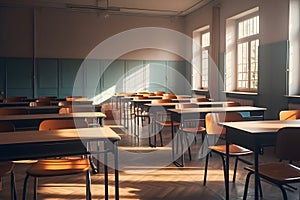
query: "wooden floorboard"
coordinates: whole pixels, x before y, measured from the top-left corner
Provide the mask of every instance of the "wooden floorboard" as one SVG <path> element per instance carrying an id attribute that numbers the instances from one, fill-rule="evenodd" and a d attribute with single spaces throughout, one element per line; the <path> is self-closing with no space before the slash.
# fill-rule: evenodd
<path id="1" fill-rule="evenodd" d="M 198 159 L 198 153 L 200 144 L 199 140 L 192 144 L 193 160 L 191 161 L 185 156 L 185 167 L 181 168 L 174 165 L 167 160 L 171 158 L 171 150 L 167 147 L 149 148 L 147 137 L 138 139 L 127 131 L 121 127 L 114 125 L 113 129 L 122 136 L 122 140 L 119 144 L 120 148 L 120 199 L 125 200 L 172 200 L 176 199 L 185 200 L 192 200 L 196 199 L 207 200 L 220 200 L 225 198 L 222 166 L 220 158 L 215 154 L 210 157 L 207 185 L 203 187 L 204 159 Z M 41 178 L 39 182 L 38 193 L 38 198 L 47 200 L 58 199 L 85 199 L 85 175 L 80 176 L 73 176 L 49 178 Z M 242 199 L 246 173 L 243 168 L 245 165 L 241 162 L 239 165 L 236 183 L 230 183 L 230 199 Z M 104 188 L 102 173 L 92 175 L 92 191 L 93 199 L 104 199 Z M 22 190 L 25 173 L 28 164 L 17 164 L 15 169 L 18 198 L 21 199 Z M 280 190 L 276 187 L 263 182 L 263 199 L 278 200 L 282 199 Z M 0 194 L 0 199 L 6 200 L 10 198 L 8 177 L 3 177 L 3 188 Z M 260 161 L 265 161 L 276 160 L 273 155 L 274 148 L 266 148 L 264 155 L 260 157 Z M 110 186 L 109 195 L 109 199 L 114 199 L 114 178 L 113 169 L 110 169 L 109 182 Z M 297 191 L 288 191 L 289 200 L 299 199 L 299 185 L 295 185 L 298 189 Z M 248 197 L 248 199 L 253 199 L 253 180 L 251 180 Z M 32 180 L 30 180 L 28 191 L 27 199 L 32 199 Z M 164 139 L 167 144 L 170 139 L 167 128 L 164 132 Z M 155 160 L 155 152 L 158 153 L 160 158 L 168 161 L 164 161 L 159 159 Z M 253 160 L 251 156 L 247 159 Z M 107 126 L 111 122 L 106 122 Z"/>

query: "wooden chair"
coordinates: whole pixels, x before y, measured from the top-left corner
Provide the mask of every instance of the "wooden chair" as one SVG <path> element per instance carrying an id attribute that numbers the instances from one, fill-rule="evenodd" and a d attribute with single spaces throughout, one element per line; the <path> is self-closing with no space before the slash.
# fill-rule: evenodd
<path id="1" fill-rule="evenodd" d="M 162 110 L 156 112 L 156 119 L 154 123 L 158 129 L 158 134 L 159 132 L 161 146 L 163 146 L 162 132 L 163 128 L 170 127 L 172 126 L 171 119 L 170 120 L 170 115 L 163 107 Z M 160 99 L 156 100 L 153 100 L 152 103 L 170 103 L 173 101 L 170 99 Z M 180 126 L 180 122 L 175 122 L 174 121 L 173 126 L 176 127 L 178 128 Z M 156 135 L 155 133 L 154 142 L 155 142 L 154 146 L 156 146 Z M 155 131 L 156 133 L 156 130 Z"/>
<path id="2" fill-rule="evenodd" d="M 300 119 L 300 110 L 282 110 L 284 111 L 280 111 L 279 115 L 279 119 L 282 120 L 293 120 Z"/>
<path id="3" fill-rule="evenodd" d="M 200 119 L 187 120 L 182 122 L 180 127 L 179 128 L 179 129 L 184 135 L 185 136 L 188 147 L 189 159 L 192 160 L 190 145 L 188 134 L 192 134 L 195 141 L 196 143 L 196 139 L 197 135 L 201 135 L 202 137 L 202 141 L 203 141 L 205 134 L 205 128 L 204 119 L 202 119 L 198 118 Z M 190 108 L 196 108 L 200 107 L 196 104 L 192 103 L 182 103 L 184 104 L 179 104 L 177 105 L 177 109 Z"/>
<path id="4" fill-rule="evenodd" d="M 147 118 L 149 121 L 149 114 L 146 110 L 146 107 L 142 106 L 143 107 L 133 107 L 131 112 L 131 116 L 133 119 L 134 123 L 133 127 L 132 125 L 130 126 L 134 128 L 133 129 L 134 134 L 138 137 L 139 137 L 139 132 L 140 120 L 143 127 L 143 123 Z M 135 100 L 139 100 L 148 99 L 148 96 L 138 96 L 134 97 Z M 144 92 L 140 93 L 143 94 Z"/>
<path id="5" fill-rule="evenodd" d="M 49 177 L 60 176 L 81 174 L 86 173 L 86 199 L 91 199 L 91 190 L 90 169 L 90 165 L 88 157 L 81 158 L 73 157 L 72 158 L 50 159 L 46 159 L 40 160 L 34 164 L 26 170 L 26 176 L 24 180 L 23 195 L 23 199 L 26 199 L 26 189 L 29 176 L 34 178 L 34 199 L 37 199 L 37 179 L 43 177 Z M 52 130 L 74 128 L 85 128 L 89 126 L 85 121 L 81 120 L 45 120 L 40 123 L 39 130 Z"/>
<path id="6" fill-rule="evenodd" d="M 213 136 L 217 136 L 224 137 L 226 133 L 226 129 L 218 124 L 220 122 L 225 122 L 242 121 L 243 119 L 242 115 L 240 113 L 234 112 L 229 112 L 225 113 L 208 113 L 206 116 L 205 120 L 207 137 Z M 234 167 L 233 182 L 235 182 L 237 166 L 238 165 L 238 161 L 241 161 L 247 164 L 253 164 L 248 161 L 241 158 L 240 157 L 240 156 L 244 156 L 252 154 L 253 152 L 247 149 L 234 144 L 230 144 L 232 145 L 229 145 L 229 156 L 232 156 L 236 158 Z M 208 147 L 211 151 L 212 152 L 217 154 L 221 157 L 223 165 L 224 175 L 225 179 L 226 169 L 225 159 L 226 155 L 226 145 L 218 144 L 213 145 L 207 144 L 211 146 Z M 204 179 L 203 185 L 205 186 L 206 184 L 207 173 L 209 157 L 209 153 L 206 156 Z M 213 142 L 216 143 L 216 141 Z"/>
<path id="7" fill-rule="evenodd" d="M 0 162 L 0 179 L 0 181 L 2 185 L 2 181 L 1 177 L 3 177 L 9 175 L 10 175 L 10 181 L 11 199 L 14 200 L 12 199 L 17 199 L 16 189 L 15 184 L 15 178 L 13 169 L 14 167 L 14 163 L 11 161 L 8 161 L 4 162 Z M 15 128 L 13 124 L 8 122 L 0 122 L 0 132 L 10 132 L 15 131 Z"/>
<path id="8" fill-rule="evenodd" d="M 300 127 L 286 127 L 278 130 L 277 135 L 275 150 L 275 156 L 279 159 L 283 161 L 290 161 L 288 162 L 268 162 L 259 164 L 259 177 L 264 179 L 268 182 L 277 185 L 280 189 L 282 193 L 284 200 L 287 200 L 287 194 L 284 186 L 291 187 L 290 184 L 299 183 L 300 181 L 300 168 L 292 164 L 293 161 L 300 161 L 300 147 L 299 143 L 300 139 Z M 244 200 L 246 200 L 250 176 L 255 173 L 254 166 L 249 166 L 245 168 L 249 172 L 246 178 L 244 193 Z"/>

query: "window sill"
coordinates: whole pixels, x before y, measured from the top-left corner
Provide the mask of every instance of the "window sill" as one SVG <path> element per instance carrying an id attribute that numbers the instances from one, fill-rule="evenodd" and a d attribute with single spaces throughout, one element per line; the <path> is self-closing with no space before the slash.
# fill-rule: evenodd
<path id="1" fill-rule="evenodd" d="M 246 95 L 256 96 L 259 94 L 256 92 L 247 92 L 233 91 L 223 91 L 227 94 L 231 94 Z"/>
<path id="2" fill-rule="evenodd" d="M 192 91 L 199 91 L 204 92 L 208 92 L 208 89 L 192 89 Z"/>
<path id="3" fill-rule="evenodd" d="M 300 98 L 300 95 L 284 95 L 285 97 L 290 98 Z"/>

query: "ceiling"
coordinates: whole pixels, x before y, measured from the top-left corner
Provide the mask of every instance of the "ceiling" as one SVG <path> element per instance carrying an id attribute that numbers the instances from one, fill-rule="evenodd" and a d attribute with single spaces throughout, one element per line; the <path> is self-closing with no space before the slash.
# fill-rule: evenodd
<path id="1" fill-rule="evenodd" d="M 94 11 L 106 11 L 120 13 L 125 13 L 146 15 L 165 16 L 184 16 L 202 7 L 215 0 L 0 0 L 0 7 L 19 6 L 51 7 L 71 9 L 77 10 Z"/>

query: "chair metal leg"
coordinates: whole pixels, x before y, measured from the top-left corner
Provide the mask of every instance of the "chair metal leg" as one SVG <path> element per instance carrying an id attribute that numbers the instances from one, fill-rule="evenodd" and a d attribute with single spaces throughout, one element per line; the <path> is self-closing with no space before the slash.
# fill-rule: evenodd
<path id="1" fill-rule="evenodd" d="M 34 177 L 34 200 L 37 200 L 37 192 L 38 178 L 36 177 Z"/>
<path id="2" fill-rule="evenodd" d="M 24 180 L 23 189 L 22 199 L 25 200 L 26 198 L 26 194 L 27 184 L 29 176 L 28 174 L 27 174 Z"/>
<path id="3" fill-rule="evenodd" d="M 188 136 L 186 132 L 184 132 L 186 140 L 186 141 L 188 148 L 189 159 L 191 162 L 192 158 L 191 155 L 191 150 L 189 144 Z"/>
<path id="4" fill-rule="evenodd" d="M 92 199 L 91 188 L 91 178 L 89 170 L 87 170 L 86 175 L 86 198 L 87 200 L 91 200 Z"/>
<path id="5" fill-rule="evenodd" d="M 162 130 L 160 130 L 159 133 L 161 145 L 162 148 L 163 146 L 162 134 Z"/>
<path id="6" fill-rule="evenodd" d="M 207 185 L 206 184 L 207 174 L 208 162 L 209 158 L 209 154 L 207 154 L 205 164 L 204 178 L 203 182 L 203 186 Z"/>
<path id="7" fill-rule="evenodd" d="M 234 183 L 236 179 L 236 173 L 237 169 L 238 161 L 239 160 L 237 156 L 236 158 L 234 168 L 233 181 L 232 182 Z"/>
<path id="8" fill-rule="evenodd" d="M 247 198 L 248 189 L 250 178 L 253 173 L 254 172 L 249 172 L 247 175 L 245 184 L 244 191 L 243 200 L 246 200 Z"/>
<path id="9" fill-rule="evenodd" d="M 11 191 L 11 198 L 12 200 L 16 200 L 17 198 L 16 190 L 15 183 L 15 178 L 14 173 L 15 172 L 11 171 L 11 177 L 10 175 L 11 179 L 10 181 L 11 189 L 10 187 Z"/>
<path id="10" fill-rule="evenodd" d="M 278 185 L 282 192 L 283 198 L 285 200 L 289 199 L 287 197 L 287 195 L 286 191 L 283 186 L 284 185 Z"/>

